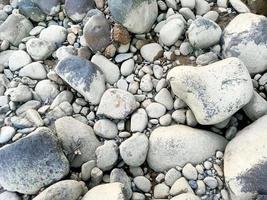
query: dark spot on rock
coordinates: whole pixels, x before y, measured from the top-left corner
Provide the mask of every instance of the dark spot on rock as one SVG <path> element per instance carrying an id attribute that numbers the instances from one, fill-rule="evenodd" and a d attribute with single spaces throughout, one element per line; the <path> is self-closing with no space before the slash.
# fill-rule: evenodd
<path id="1" fill-rule="evenodd" d="M 216 24 L 213 22 L 204 18 L 200 18 L 196 19 L 193 23 L 197 26 L 196 27 L 200 28 L 198 27 L 205 27 L 205 29 L 213 28 L 214 29 L 218 29 L 218 25 L 217 27 Z"/>

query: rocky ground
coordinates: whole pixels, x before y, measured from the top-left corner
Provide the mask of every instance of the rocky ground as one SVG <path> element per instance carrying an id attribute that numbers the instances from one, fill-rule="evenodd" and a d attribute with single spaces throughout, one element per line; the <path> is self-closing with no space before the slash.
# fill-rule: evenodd
<path id="1" fill-rule="evenodd" d="M 267 15 L 267 4 L 265 0 L 252 1 L 226 0 L 59 0 L 0 0 L 0 187 L 0 200 L 144 200 L 148 199 L 195 200 L 267 200 L 267 19 L 263 14 Z"/>

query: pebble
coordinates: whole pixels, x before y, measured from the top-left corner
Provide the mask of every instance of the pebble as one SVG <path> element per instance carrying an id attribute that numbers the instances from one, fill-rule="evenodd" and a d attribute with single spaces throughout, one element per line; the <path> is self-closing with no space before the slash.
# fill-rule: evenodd
<path id="1" fill-rule="evenodd" d="M 147 115 L 151 118 L 158 118 L 164 115 L 166 111 L 166 110 L 165 106 L 161 105 L 163 104 L 155 103 L 156 102 L 149 104 L 146 108 Z"/>
<path id="2" fill-rule="evenodd" d="M 204 180 L 204 182 L 209 188 L 214 189 L 218 186 L 218 182 L 217 182 L 216 178 L 212 177 L 208 177 L 204 178 L 203 182 Z"/>
<path id="3" fill-rule="evenodd" d="M 18 50 L 13 53 L 12 54 L 9 59 L 9 68 L 11 71 L 15 71 L 30 63 L 31 62 L 31 58 L 30 57 L 26 52 L 22 50 Z"/>
<path id="4" fill-rule="evenodd" d="M 126 76 L 130 75 L 133 71 L 135 66 L 135 63 L 133 59 L 129 59 L 129 60 L 124 61 L 121 66 L 120 69 L 121 75 Z"/>
<path id="5" fill-rule="evenodd" d="M 142 176 L 138 176 L 134 178 L 133 181 L 137 188 L 144 192 L 148 192 L 150 191 L 152 186 L 151 183 L 146 177 Z"/>
<path id="6" fill-rule="evenodd" d="M 175 182 L 171 187 L 170 191 L 170 195 L 174 196 L 177 195 L 181 194 L 182 193 L 194 193 L 192 189 L 188 183 L 188 181 L 183 177 L 182 177 L 175 181 Z"/>
<path id="7" fill-rule="evenodd" d="M 140 84 L 140 89 L 144 92 L 149 92 L 153 90 L 153 86 L 152 79 L 150 74 L 148 74 L 144 75 L 141 79 Z"/>
<path id="8" fill-rule="evenodd" d="M 171 94 L 168 89 L 164 88 L 162 89 L 157 93 L 155 97 L 154 97 L 156 102 L 160 103 L 165 106 L 168 110 L 172 110 L 173 108 L 173 100 Z"/>
<path id="9" fill-rule="evenodd" d="M 163 49 L 162 48 L 159 44 L 155 43 L 149 43 L 151 44 L 147 44 L 142 47 L 140 51 L 141 54 L 144 59 L 149 62 L 152 62 L 161 57 L 162 57 L 163 53 Z"/>
<path id="10" fill-rule="evenodd" d="M 32 93 L 29 87 L 25 85 L 22 84 L 15 88 L 12 88 L 6 91 L 7 94 L 10 95 L 10 100 L 14 102 L 26 102 L 32 99 Z"/>
<path id="11" fill-rule="evenodd" d="M 182 176 L 181 173 L 174 168 L 173 168 L 169 170 L 168 170 L 165 176 L 165 184 L 171 187 L 176 181 L 177 180 Z"/>
<path id="12" fill-rule="evenodd" d="M 159 199 L 164 199 L 168 197 L 170 188 L 166 185 L 166 184 L 163 183 L 155 185 L 154 189 L 154 193 L 153 194 L 154 198 Z"/>
<path id="13" fill-rule="evenodd" d="M 144 131 L 144 130 L 147 126 L 148 121 L 148 117 L 146 112 L 143 108 L 139 108 L 137 111 L 132 114 L 131 119 L 131 131 L 134 132 L 140 132 Z"/>
<path id="14" fill-rule="evenodd" d="M 53 82 L 47 79 L 43 80 L 42 80 L 36 84 L 35 89 L 36 94 L 40 97 L 43 102 L 52 102 L 56 97 L 59 94 L 58 85 L 57 85 Z"/>
<path id="15" fill-rule="evenodd" d="M 46 41 L 54 45 L 59 46 L 65 41 L 66 41 L 67 35 L 67 31 L 64 27 L 57 25 L 51 25 L 41 31 L 39 38 L 44 41 Z"/>
<path id="16" fill-rule="evenodd" d="M 175 197 L 171 198 L 171 200 L 186 200 L 184 199 L 193 200 L 199 200 L 201 199 L 197 196 L 193 194 L 189 193 L 184 193 L 182 194 L 181 194 Z"/>
<path id="17" fill-rule="evenodd" d="M 109 139 L 114 139 L 118 134 L 118 130 L 116 124 L 110 120 L 106 119 L 99 119 L 94 125 L 94 130 L 95 134 L 101 137 Z"/>
<path id="18" fill-rule="evenodd" d="M 229 0 L 230 3 L 235 10 L 239 13 L 250 13 L 250 10 L 242 1 L 238 0 Z"/>
<path id="19" fill-rule="evenodd" d="M 188 8 L 192 10 L 195 8 L 196 0 L 181 0 L 181 4 L 183 8 L 184 7 Z"/>
<path id="20" fill-rule="evenodd" d="M 197 179 L 197 175 L 198 175 L 196 170 L 194 166 L 190 163 L 189 163 L 185 165 L 182 170 L 182 173 L 185 178 L 189 180 L 195 180 Z"/>
<path id="21" fill-rule="evenodd" d="M 35 79 L 40 80 L 45 79 L 47 74 L 45 69 L 43 65 L 41 63 L 37 62 L 34 62 L 25 66 L 21 69 L 20 68 L 19 75 L 19 76 L 24 77 L 28 77 L 32 79 Z"/>
<path id="22" fill-rule="evenodd" d="M 81 170 L 81 177 L 83 181 L 85 181 L 89 180 L 91 176 L 91 172 L 94 167 L 96 167 L 96 162 L 95 160 L 91 160 L 89 161 L 88 161 L 83 164 L 82 163 Z"/>
<path id="23" fill-rule="evenodd" d="M 196 10 L 196 14 L 199 15 L 203 15 L 210 11 L 211 8 L 209 3 L 207 1 L 203 0 L 195 0 L 196 2 L 195 8 Z"/>
<path id="24" fill-rule="evenodd" d="M 141 165 L 145 162 L 148 150 L 148 139 L 146 135 L 142 133 L 135 133 L 129 138 L 122 142 L 120 146 L 119 145 L 120 154 L 123 160 L 126 164 L 130 166 L 137 167 Z"/>
<path id="25" fill-rule="evenodd" d="M 0 135 L 0 144 L 3 144 L 7 142 L 14 136 L 16 131 L 15 130 L 13 127 L 8 126 L 4 126 L 1 128 Z"/>
<path id="26" fill-rule="evenodd" d="M 49 42 L 38 38 L 31 38 L 33 39 L 29 39 L 26 43 L 26 48 L 28 53 L 31 57 L 32 59 L 37 61 L 42 60 L 44 60 L 51 56 L 51 55 L 54 51 L 55 50 L 55 46 Z"/>
<path id="27" fill-rule="evenodd" d="M 0 194 L 0 200 L 8 200 L 6 199 L 11 200 L 21 200 L 21 197 L 14 192 L 4 191 L 4 192 Z"/>

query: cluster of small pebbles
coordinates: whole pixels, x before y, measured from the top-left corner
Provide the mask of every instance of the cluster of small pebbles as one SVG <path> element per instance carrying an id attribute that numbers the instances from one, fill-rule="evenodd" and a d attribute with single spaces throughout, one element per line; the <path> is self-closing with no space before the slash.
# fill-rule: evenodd
<path id="1" fill-rule="evenodd" d="M 157 200 L 267 200 L 267 35 L 266 1 L 215 0 L 11 0 L 0 0 L 0 200 Z"/>

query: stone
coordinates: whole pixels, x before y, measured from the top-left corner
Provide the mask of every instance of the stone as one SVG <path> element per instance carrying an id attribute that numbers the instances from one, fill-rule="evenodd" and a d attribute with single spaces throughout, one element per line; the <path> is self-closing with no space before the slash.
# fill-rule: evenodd
<path id="1" fill-rule="evenodd" d="M 8 50 L 0 52 L 0 65 L 4 66 L 8 66 L 9 60 L 9 59 L 14 52 L 16 52 L 16 50 Z"/>
<path id="2" fill-rule="evenodd" d="M 12 88 L 6 91 L 7 95 L 11 96 L 10 97 L 10 100 L 14 102 L 26 102 L 32 99 L 32 93 L 29 87 L 25 85 L 22 84 L 15 88 Z"/>
<path id="3" fill-rule="evenodd" d="M 57 85 L 53 82 L 48 79 L 46 79 L 37 83 L 36 87 L 35 85 L 35 90 L 36 94 L 40 97 L 43 102 L 52 102 L 59 93 L 58 89 L 58 85 Z"/>
<path id="4" fill-rule="evenodd" d="M 146 108 L 146 111 L 149 117 L 152 118 L 158 118 L 162 116 L 166 113 L 166 109 L 165 106 L 161 105 L 163 104 L 152 102 L 154 103 L 149 104 Z"/>
<path id="5" fill-rule="evenodd" d="M 41 80 L 46 78 L 46 71 L 44 67 L 41 63 L 37 62 L 34 62 L 25 66 L 21 69 L 20 68 L 19 75 L 19 76 L 24 77 L 28 77 L 34 79 Z"/>
<path id="6" fill-rule="evenodd" d="M 91 160 L 87 162 L 82 165 L 81 170 L 81 176 L 82 180 L 86 181 L 90 179 L 92 170 L 95 166 L 96 168 L 96 162 L 95 160 Z"/>
<path id="7" fill-rule="evenodd" d="M 116 124 L 110 120 L 106 119 L 101 119 L 97 121 L 96 122 L 94 125 L 94 130 L 95 134 L 106 139 L 114 139 L 118 134 L 118 129 Z"/>
<path id="8" fill-rule="evenodd" d="M 134 134 L 129 138 L 122 142 L 120 146 L 119 145 L 120 154 L 123 160 L 126 164 L 130 166 L 137 167 L 141 165 L 145 162 L 148 150 L 148 139 L 146 135 L 142 133 L 137 133 L 135 134 Z"/>
<path id="9" fill-rule="evenodd" d="M 189 41 L 193 47 L 204 49 L 208 48 L 218 43 L 219 43 L 222 33 L 222 31 L 219 25 L 212 21 L 208 19 L 201 17 L 193 21 L 188 30 L 188 35 Z M 206 36 L 209 35 L 209 37 Z"/>
<path id="10" fill-rule="evenodd" d="M 207 12 L 204 16 L 203 14 L 203 18 L 205 18 L 213 21 L 216 22 L 219 17 L 219 13 L 216 11 L 211 11 Z"/>
<path id="11" fill-rule="evenodd" d="M 179 11 L 179 12 L 186 20 L 190 20 L 189 19 L 195 20 L 195 18 L 196 18 L 194 13 L 191 9 L 187 8 L 181 8 Z"/>
<path id="12" fill-rule="evenodd" d="M 116 140 L 106 140 L 103 145 L 98 147 L 95 152 L 96 156 L 96 163 L 97 167 L 103 171 L 107 171 L 112 169 L 115 165 L 118 159 L 118 147 L 115 141 Z"/>
<path id="13" fill-rule="evenodd" d="M 1 161 L 0 170 L 0 182 L 1 186 L 7 190 L 11 191 L 15 191 L 24 194 L 34 194 L 38 192 L 41 188 L 48 185 L 61 179 L 69 173 L 69 163 L 60 147 L 57 139 L 50 129 L 46 128 L 39 128 L 27 136 L 10 145 L 6 145 L 0 149 L 0 163 Z"/>
<path id="14" fill-rule="evenodd" d="M 102 72 L 98 66 L 87 60 L 76 56 L 72 56 L 64 59 L 60 61 L 57 65 L 55 69 L 56 73 L 74 89 L 84 96 L 88 101 L 94 105 L 98 104 L 105 90 L 105 78 Z"/>
<path id="15" fill-rule="evenodd" d="M 77 200 L 83 193 L 83 184 L 80 182 L 73 180 L 63 180 L 65 181 L 60 181 L 54 184 L 47 188 L 38 195 L 32 199 L 35 200 L 52 200 L 50 199 L 57 200 L 63 200 L 61 199 L 68 200 Z"/>
<path id="16" fill-rule="evenodd" d="M 182 170 L 182 173 L 185 178 L 189 180 L 196 180 L 198 176 L 196 168 L 190 163 L 189 163 L 185 165 Z"/>
<path id="17" fill-rule="evenodd" d="M 86 23 L 83 30 L 84 38 L 88 46 L 93 52 L 102 51 L 111 43 L 111 27 L 109 23 L 103 15 L 95 15 L 91 17 L 90 18 Z"/>
<path id="18" fill-rule="evenodd" d="M 88 161 L 96 159 L 95 155 L 95 151 L 100 145 L 101 144 L 96 137 L 92 128 L 89 126 L 77 120 L 72 117 L 63 117 L 55 121 L 55 126 L 59 140 L 62 142 L 63 149 L 65 152 L 69 160 L 72 167 L 79 167 L 84 163 Z M 78 132 L 76 131 L 79 130 Z"/>
<path id="19" fill-rule="evenodd" d="M 96 54 L 92 57 L 91 62 L 93 63 L 99 67 L 104 74 L 107 82 L 111 84 L 113 84 L 119 80 L 120 75 L 120 71 L 118 66 L 109 60 L 104 56 L 97 54 Z"/>
<path id="20" fill-rule="evenodd" d="M 69 90 L 65 90 L 61 92 L 60 92 L 53 101 L 51 105 L 50 104 L 50 109 L 53 109 L 60 104 L 66 101 L 70 103 L 71 103 L 73 99 L 73 95 L 72 92 L 68 91 Z"/>
<path id="21" fill-rule="evenodd" d="M 173 108 L 173 100 L 171 94 L 168 89 L 164 88 L 162 89 L 158 92 L 154 98 L 156 102 L 157 101 L 159 103 L 160 103 L 165 106 L 168 110 L 172 110 Z"/>
<path id="22" fill-rule="evenodd" d="M 204 178 L 203 182 L 204 180 L 204 182 L 209 188 L 214 189 L 218 186 L 218 180 L 217 182 L 216 178 L 212 177 L 208 177 Z"/>
<path id="23" fill-rule="evenodd" d="M 7 142 L 14 136 L 16 132 L 14 128 L 10 126 L 4 126 L 1 128 L 0 135 L 0 144 L 6 143 Z"/>
<path id="24" fill-rule="evenodd" d="M 140 89 L 144 92 L 149 92 L 153 90 L 153 87 L 152 78 L 150 74 L 148 74 L 144 75 L 141 79 L 140 84 Z"/>
<path id="25" fill-rule="evenodd" d="M 95 7 L 95 4 L 93 0 L 65 0 L 65 9 L 67 16 L 73 20 L 74 22 L 78 22 L 82 21 L 85 16 L 86 16 L 87 12 Z"/>
<path id="26" fill-rule="evenodd" d="M 252 199 L 256 198 L 258 194 L 262 194 L 262 192 L 266 190 L 266 157 L 265 157 L 267 150 L 266 140 L 267 116 L 265 115 L 256 121 L 239 132 L 228 144 L 225 150 L 224 159 L 224 170 L 225 180 L 226 186 L 230 194 L 231 198 L 235 200 L 244 199 Z"/>
<path id="27" fill-rule="evenodd" d="M 162 57 L 163 53 L 163 48 L 157 43 L 149 43 L 151 44 L 147 44 L 142 47 L 140 51 L 141 54 L 144 59 L 149 62 L 152 62 L 161 57 Z"/>
<path id="28" fill-rule="evenodd" d="M 35 100 L 31 100 L 29 101 L 28 101 L 23 104 L 19 107 L 17 108 L 16 113 L 18 115 L 20 115 L 27 111 L 29 109 L 36 109 L 40 108 L 41 104 L 40 101 Z"/>
<path id="29" fill-rule="evenodd" d="M 181 3 L 182 7 L 190 8 L 192 11 L 194 9 L 196 2 L 196 0 L 181 0 Z"/>
<path id="30" fill-rule="evenodd" d="M 230 3 L 235 10 L 239 13 L 250 13 L 250 9 L 247 7 L 245 3 L 244 3 L 240 0 L 229 0 Z"/>
<path id="31" fill-rule="evenodd" d="M 203 15 L 207 13 L 209 10 L 210 12 L 211 7 L 209 3 L 207 1 L 203 0 L 195 0 L 196 2 L 195 6 L 196 14 L 199 15 Z"/>
<path id="32" fill-rule="evenodd" d="M 30 57 L 26 52 L 22 50 L 18 50 L 13 53 L 12 54 L 9 59 L 9 68 L 11 71 L 15 71 L 30 63 L 31 62 L 31 58 Z"/>
<path id="33" fill-rule="evenodd" d="M 179 18 L 175 18 L 166 22 L 160 30 L 159 34 L 159 38 L 161 42 L 163 42 L 164 45 L 169 46 L 170 46 L 176 43 L 179 38 L 180 38 L 184 31 L 185 26 L 184 22 L 180 19 Z"/>
<path id="34" fill-rule="evenodd" d="M 154 198 L 159 199 L 163 199 L 167 198 L 169 194 L 169 190 L 170 190 L 168 186 L 166 184 L 163 183 L 155 185 L 154 189 L 154 193 L 153 194 Z"/>
<path id="35" fill-rule="evenodd" d="M 60 2 L 62 1 L 58 0 L 48 0 L 44 2 L 42 1 L 34 0 L 34 1 L 37 5 L 45 14 L 50 15 L 54 15 L 59 12 L 60 8 Z"/>
<path id="36" fill-rule="evenodd" d="M 44 126 L 44 123 L 40 115 L 36 110 L 32 109 L 28 109 L 25 114 L 26 114 L 26 118 L 36 127 L 39 127 Z"/>
<path id="37" fill-rule="evenodd" d="M 212 52 L 208 52 L 203 54 L 202 54 L 197 57 L 196 62 L 199 65 L 204 65 L 202 66 L 206 65 L 211 64 L 217 61 L 218 61 L 218 57 L 217 54 L 216 54 Z"/>
<path id="38" fill-rule="evenodd" d="M 201 199 L 197 196 L 193 194 L 189 193 L 185 193 L 181 194 L 170 199 L 173 200 L 199 200 Z"/>
<path id="39" fill-rule="evenodd" d="M 193 164 L 197 164 L 203 161 L 207 158 L 212 156 L 217 150 L 224 150 L 227 143 L 225 138 L 208 131 L 197 129 L 182 125 L 173 125 L 175 126 L 161 127 L 154 130 L 151 134 L 149 141 L 149 149 L 147 159 L 147 161 L 150 167 L 157 172 L 167 170 L 174 167 L 179 166 L 183 166 L 189 162 Z M 209 149 L 204 147 L 209 146 Z"/>
<path id="40" fill-rule="evenodd" d="M 122 183 L 107 183 L 109 184 L 104 184 L 96 186 L 87 192 L 83 198 L 81 199 L 84 200 L 123 200 L 127 200 L 125 196 L 126 195 L 125 192 L 124 187 Z"/>
<path id="41" fill-rule="evenodd" d="M 188 183 L 188 181 L 183 177 L 179 178 L 179 179 L 175 181 L 175 183 L 171 186 L 170 193 L 173 196 L 178 195 L 184 193 L 191 193 L 193 194 L 194 192 Z"/>
<path id="42" fill-rule="evenodd" d="M 151 189 L 152 185 L 150 181 L 144 176 L 138 176 L 134 178 L 133 181 L 137 188 L 144 192 L 149 192 Z"/>
<path id="43" fill-rule="evenodd" d="M 126 91 L 119 89 L 109 89 L 107 90 L 106 90 L 101 99 L 99 106 L 97 110 L 97 115 L 102 116 L 104 116 L 113 119 L 124 119 L 134 111 L 137 107 L 137 103 L 134 96 L 130 93 Z"/>
<path id="44" fill-rule="evenodd" d="M 32 38 L 26 42 L 26 48 L 28 53 L 33 59 L 37 61 L 42 60 L 44 60 L 51 56 L 51 55 L 54 51 L 55 50 L 55 46 L 49 42 L 42 40 L 38 38 Z"/>
<path id="45" fill-rule="evenodd" d="M 39 38 L 44 41 L 46 41 L 56 46 L 60 46 L 62 43 L 66 41 L 67 35 L 67 31 L 64 27 L 57 25 L 51 25 L 41 31 Z"/>
<path id="46" fill-rule="evenodd" d="M 29 18 L 33 21 L 38 22 L 44 21 L 46 17 L 45 13 L 43 12 L 33 0 L 22 0 L 18 1 L 18 6 L 20 13 Z"/>
<path id="47" fill-rule="evenodd" d="M 140 132 L 144 131 L 144 130 L 147 126 L 148 121 L 148 117 L 146 111 L 142 108 L 139 109 L 135 112 L 132 114 L 131 119 L 131 131 L 134 132 Z"/>
<path id="48" fill-rule="evenodd" d="M 29 34 L 29 33 L 33 27 L 32 23 L 25 17 L 23 15 L 17 14 L 11 14 L 0 26 L 0 40 L 6 40 L 8 41 L 15 46 L 16 46 L 21 42 L 23 38 L 27 37 Z"/>
<path id="49" fill-rule="evenodd" d="M 0 194 L 0 200 L 21 200 L 21 197 L 15 193 L 13 192 L 6 191 Z"/>
<path id="50" fill-rule="evenodd" d="M 223 121 L 231 116 L 251 100 L 253 93 L 252 81 L 249 74 L 244 64 L 238 58 L 229 58 L 206 66 L 200 67 L 180 66 L 169 71 L 167 79 L 170 80 L 172 91 L 190 107 L 199 123 L 207 125 L 215 124 Z M 205 77 L 202 76 L 204 72 Z"/>
<path id="51" fill-rule="evenodd" d="M 133 72 L 135 65 L 135 63 L 133 59 L 129 59 L 129 60 L 124 61 L 121 66 L 120 69 L 121 73 L 123 76 L 127 76 L 131 74 Z"/>
<path id="52" fill-rule="evenodd" d="M 166 172 L 164 179 L 165 177 L 165 181 L 164 181 L 166 185 L 171 186 L 177 181 L 175 180 L 178 180 L 181 176 L 181 172 L 177 170 L 174 168 L 171 169 L 167 171 L 167 174 Z"/>
<path id="53" fill-rule="evenodd" d="M 113 32 L 112 33 L 113 39 L 115 42 L 119 42 L 121 44 L 126 45 L 130 42 L 131 38 L 129 33 L 126 28 L 125 28 L 119 24 L 115 24 L 113 28 Z"/>
<path id="54" fill-rule="evenodd" d="M 131 32 L 136 33 L 142 33 L 149 32 L 156 19 L 158 15 L 158 8 L 157 1 L 155 0 L 147 1 L 149 0 L 126 0 L 128 1 L 120 0 L 108 0 L 108 3 L 111 14 L 114 20 L 121 24 L 125 27 Z"/>
<path id="55" fill-rule="evenodd" d="M 267 114 L 267 101 L 255 91 L 254 90 L 253 96 L 249 103 L 244 106 L 243 109 L 246 115 L 253 121 L 254 121 Z"/>
<path id="56" fill-rule="evenodd" d="M 263 16 L 250 13 L 246 13 L 244 14 L 240 14 L 233 19 L 227 26 L 224 30 L 222 38 L 222 53 L 224 58 L 232 57 L 236 57 L 243 61 L 246 66 L 251 74 L 261 73 L 267 69 L 267 35 L 265 29 L 267 26 L 267 18 Z"/>

